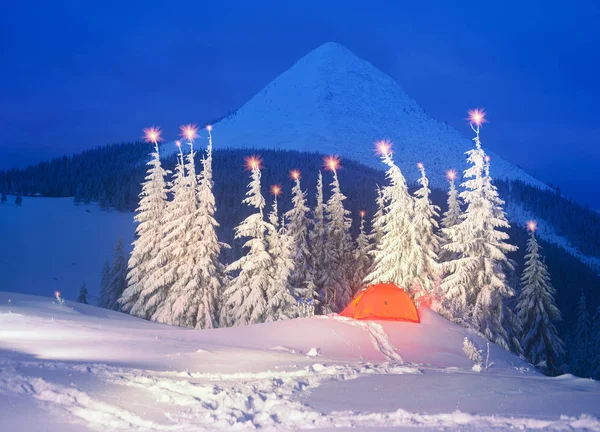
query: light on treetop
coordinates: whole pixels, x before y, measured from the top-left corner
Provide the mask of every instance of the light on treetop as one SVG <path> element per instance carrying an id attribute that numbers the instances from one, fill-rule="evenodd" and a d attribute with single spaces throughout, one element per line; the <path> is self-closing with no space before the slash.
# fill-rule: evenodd
<path id="1" fill-rule="evenodd" d="M 144 130 L 144 137 L 146 142 L 151 143 L 157 144 L 161 139 L 161 134 L 162 132 L 160 128 L 156 127 L 152 126 L 154 127 L 146 128 Z"/>
<path id="2" fill-rule="evenodd" d="M 60 290 L 59 292 L 58 290 L 54 292 L 55 297 L 58 299 L 60 296 Z"/>
<path id="3" fill-rule="evenodd" d="M 532 220 L 527 222 L 527 227 L 529 231 L 534 232 L 537 228 L 537 222 Z"/>
<path id="4" fill-rule="evenodd" d="M 446 173 L 446 178 L 447 176 L 448 180 L 452 180 L 452 181 L 456 179 L 457 175 L 456 171 L 454 170 L 448 170 Z"/>
<path id="5" fill-rule="evenodd" d="M 281 193 L 281 186 L 276 184 L 271 186 L 271 191 L 272 195 L 277 196 L 279 196 Z"/>
<path id="6" fill-rule="evenodd" d="M 361 218 L 364 218 L 366 215 L 366 211 L 364 210 L 360 210 L 360 212 L 359 213 Z"/>
<path id="7" fill-rule="evenodd" d="M 418 170 L 419 169 L 421 170 L 424 169 L 424 164 L 421 162 L 417 163 Z"/>
<path id="8" fill-rule="evenodd" d="M 194 124 L 195 125 L 189 124 L 180 127 L 181 133 L 180 135 L 188 139 L 188 141 L 194 141 L 198 136 L 198 127 Z"/>
<path id="9" fill-rule="evenodd" d="M 212 131 L 212 125 L 208 124 L 210 125 L 206 125 L 206 129 L 208 132 Z"/>
<path id="10" fill-rule="evenodd" d="M 468 111 L 469 116 L 467 119 L 468 119 L 470 124 L 473 125 L 480 126 L 487 121 L 485 118 L 486 114 L 487 114 L 484 109 L 481 109 L 478 108 Z"/>
<path id="11" fill-rule="evenodd" d="M 340 165 L 340 161 L 339 157 L 335 156 L 329 156 L 324 158 L 324 164 L 326 169 L 334 172 L 339 169 Z"/>
<path id="12" fill-rule="evenodd" d="M 177 140 L 176 139 L 175 143 L 177 147 L 181 147 L 181 141 Z"/>
<path id="13" fill-rule="evenodd" d="M 261 169 L 262 165 L 262 159 L 258 156 L 253 155 L 245 158 L 245 163 L 248 170 L 257 170 Z"/>
<path id="14" fill-rule="evenodd" d="M 392 145 L 391 141 L 385 139 L 379 141 L 375 143 L 376 147 L 377 153 L 383 156 L 387 156 L 390 153 Z"/>
<path id="15" fill-rule="evenodd" d="M 489 163 L 491 159 L 489 155 L 486 155 L 484 158 L 485 162 L 488 163 Z"/>
<path id="16" fill-rule="evenodd" d="M 301 177 L 301 172 L 298 170 L 292 170 L 291 169 L 290 174 L 291 179 L 295 180 L 299 180 Z"/>

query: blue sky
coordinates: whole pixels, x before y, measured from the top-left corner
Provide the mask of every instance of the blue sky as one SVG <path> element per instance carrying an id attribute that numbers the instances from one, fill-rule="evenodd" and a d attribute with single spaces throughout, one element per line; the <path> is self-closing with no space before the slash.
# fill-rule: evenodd
<path id="1" fill-rule="evenodd" d="M 297 2 L 267 1 L 169 2 L 164 1 L 34 2 L 24 0 L 4 5 L 0 21 L 0 95 L 0 168 L 23 164 L 107 143 L 138 139 L 142 128 L 153 123 L 174 131 L 184 122 L 206 123 L 237 108 L 307 52 L 328 41 L 337 41 L 390 75 L 433 116 L 468 134 L 464 120 L 467 108 L 486 107 L 491 122 L 485 126 L 484 145 L 543 180 L 559 185 L 565 194 L 600 210 L 600 129 L 599 84 L 600 7 L 597 2 L 512 1 L 494 2 L 307 1 Z"/>

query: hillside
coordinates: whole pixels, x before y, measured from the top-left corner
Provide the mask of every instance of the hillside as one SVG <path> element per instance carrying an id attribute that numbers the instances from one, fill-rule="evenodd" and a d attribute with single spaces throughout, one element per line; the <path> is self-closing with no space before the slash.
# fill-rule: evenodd
<path id="1" fill-rule="evenodd" d="M 418 171 L 411 169 L 419 162 L 425 162 L 433 185 L 445 188 L 445 173 L 449 168 L 461 171 L 465 168 L 464 152 L 472 147 L 472 141 L 451 127 L 434 119 L 389 76 L 336 43 L 326 43 L 308 54 L 274 80 L 232 115 L 214 125 L 220 147 L 283 149 L 338 154 L 379 169 L 380 164 L 373 150 L 373 141 L 385 138 L 393 140 L 395 158 L 410 180 L 418 179 Z M 493 177 L 524 181 L 542 188 L 547 186 L 493 153 L 492 173 Z M 465 124 L 465 134 L 471 132 Z"/>
<path id="2" fill-rule="evenodd" d="M 548 430 L 600 430 L 599 383 L 566 375 L 555 378 L 543 377 L 517 358 L 492 344 L 490 369 L 479 374 L 471 370 L 472 364 L 461 349 L 465 335 L 481 348 L 485 342 L 427 309 L 420 309 L 421 324 L 398 322 L 363 322 L 329 316 L 207 331 L 197 331 L 160 325 L 115 312 L 70 302 L 58 306 L 50 298 L 0 292 L 0 404 L 6 408 L 0 418 L 0 430 L 82 431 L 93 430 L 197 431 L 202 430 L 286 430 L 310 428 L 320 430 L 346 426 L 368 431 L 373 428 L 479 430 L 541 429 Z"/>

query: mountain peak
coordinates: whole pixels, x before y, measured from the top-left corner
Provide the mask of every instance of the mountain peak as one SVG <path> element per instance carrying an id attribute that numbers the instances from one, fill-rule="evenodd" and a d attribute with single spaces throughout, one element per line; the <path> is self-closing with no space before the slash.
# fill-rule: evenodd
<path id="1" fill-rule="evenodd" d="M 351 158 L 380 169 L 384 168 L 373 152 L 373 142 L 386 137 L 394 142 L 394 157 L 410 180 L 418 180 L 417 162 L 424 162 L 432 183 L 437 186 L 446 187 L 445 172 L 449 169 L 462 170 L 466 168 L 464 152 L 472 147 L 472 142 L 451 127 L 432 118 L 389 76 L 338 43 L 327 42 L 307 54 L 270 83 L 235 113 L 215 125 L 215 138 L 221 146 L 235 148 L 278 148 L 334 154 Z M 494 154 L 493 173 L 494 177 L 517 179 L 539 186 L 544 185 Z"/>

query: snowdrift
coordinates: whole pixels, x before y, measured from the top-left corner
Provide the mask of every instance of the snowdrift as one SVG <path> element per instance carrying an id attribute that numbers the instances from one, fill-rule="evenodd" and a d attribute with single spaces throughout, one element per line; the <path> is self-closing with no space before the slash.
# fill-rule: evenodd
<path id="1" fill-rule="evenodd" d="M 420 309 L 421 323 L 359 321 L 334 316 L 292 320 L 242 327 L 202 331 L 170 327 L 137 319 L 127 315 L 77 303 L 54 304 L 53 299 L 0 291 L 0 410 L 7 415 L 0 416 L 0 430 L 169 430 L 184 431 L 238 429 L 292 430 L 306 428 L 328 429 L 341 426 L 365 429 L 376 427 L 415 427 L 477 430 L 522 428 L 575 429 L 600 430 L 599 413 L 600 387 L 597 382 L 569 377 L 545 378 L 516 357 L 491 344 L 490 358 L 493 364 L 487 372 L 476 373 L 461 348 L 465 335 L 481 348 L 485 342 L 427 309 Z"/>

